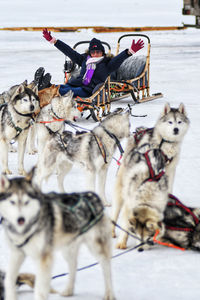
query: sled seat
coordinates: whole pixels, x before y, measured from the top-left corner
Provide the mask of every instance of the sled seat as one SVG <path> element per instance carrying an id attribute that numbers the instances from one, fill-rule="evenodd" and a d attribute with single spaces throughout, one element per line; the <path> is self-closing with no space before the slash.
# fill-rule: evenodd
<path id="1" fill-rule="evenodd" d="M 110 78 L 109 76 L 103 84 L 101 84 L 97 85 L 93 91 L 92 95 L 90 97 L 84 98 L 78 97 L 78 96 L 75 98 L 78 104 L 78 109 L 82 112 L 85 110 L 90 110 L 90 114 L 92 118 L 96 121 L 100 121 L 103 116 L 107 115 L 110 111 L 110 92 L 109 88 L 110 84 Z"/>
<path id="2" fill-rule="evenodd" d="M 146 55 L 140 55 L 134 54 L 136 55 L 131 56 L 123 62 L 117 71 L 111 74 L 110 86 L 110 90 L 111 102 L 114 101 L 131 96 L 134 102 L 135 103 L 139 103 L 148 101 L 164 96 L 160 93 L 157 93 L 150 96 L 150 84 L 149 80 L 150 70 L 150 40 L 147 35 L 139 34 L 125 34 L 120 37 L 117 44 L 116 55 L 118 55 L 120 47 L 120 43 L 122 39 L 131 37 L 135 37 L 140 38 L 144 40 L 146 45 L 145 50 L 146 48 Z M 129 43 L 130 45 L 130 38 Z"/>
<path id="3" fill-rule="evenodd" d="M 110 85 L 109 80 L 110 82 L 110 77 L 108 77 L 105 81 L 105 82 L 100 84 L 95 87 L 91 96 L 89 97 L 84 98 L 80 97 L 75 97 L 76 100 L 78 104 L 78 109 L 82 112 L 85 110 L 89 110 L 90 114 L 87 118 L 91 117 L 96 121 L 100 121 L 102 117 L 109 113 L 110 111 Z M 67 83 L 70 78 L 79 76 L 80 68 L 75 64 L 66 56 L 65 58 L 64 69 L 64 83 Z M 80 47 L 83 45 L 88 44 L 89 46 L 90 41 L 80 41 L 73 46 L 73 50 L 79 47 L 79 53 L 80 51 Z M 110 54 L 111 52 L 111 48 L 109 44 L 107 42 L 101 41 L 107 48 L 107 53 Z"/>

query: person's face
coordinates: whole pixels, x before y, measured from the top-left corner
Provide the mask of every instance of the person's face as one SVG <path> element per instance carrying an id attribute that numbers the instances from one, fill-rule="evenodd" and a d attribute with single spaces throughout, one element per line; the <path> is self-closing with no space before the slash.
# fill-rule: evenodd
<path id="1" fill-rule="evenodd" d="M 90 53 L 91 57 L 99 57 L 103 56 L 103 52 L 100 50 L 91 50 Z"/>

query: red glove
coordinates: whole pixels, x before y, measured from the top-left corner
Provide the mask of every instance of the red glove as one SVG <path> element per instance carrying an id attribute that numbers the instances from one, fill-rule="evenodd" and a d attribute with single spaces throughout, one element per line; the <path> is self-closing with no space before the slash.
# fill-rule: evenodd
<path id="1" fill-rule="evenodd" d="M 144 43 L 143 40 L 139 39 L 136 44 L 134 39 L 132 42 L 132 44 L 129 50 L 130 53 L 133 54 L 135 53 L 144 47 Z"/>
<path id="2" fill-rule="evenodd" d="M 48 41 L 51 43 L 55 43 L 56 41 L 55 37 L 53 37 L 51 36 L 51 32 L 46 29 L 44 29 L 43 32 L 43 37 Z"/>

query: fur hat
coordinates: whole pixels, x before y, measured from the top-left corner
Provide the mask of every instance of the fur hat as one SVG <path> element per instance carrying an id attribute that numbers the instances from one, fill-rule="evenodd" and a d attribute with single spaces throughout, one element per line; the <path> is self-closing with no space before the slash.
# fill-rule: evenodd
<path id="1" fill-rule="evenodd" d="M 89 48 L 89 52 L 92 50 L 100 50 L 104 53 L 102 54 L 105 54 L 105 50 L 103 45 L 102 45 L 101 41 L 95 38 L 93 38 L 90 42 Z"/>

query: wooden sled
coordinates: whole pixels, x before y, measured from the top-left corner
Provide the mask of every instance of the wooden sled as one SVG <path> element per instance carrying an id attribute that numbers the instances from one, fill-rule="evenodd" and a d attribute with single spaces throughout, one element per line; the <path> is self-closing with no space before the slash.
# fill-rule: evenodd
<path id="1" fill-rule="evenodd" d="M 125 34 L 120 37 L 117 44 L 116 55 L 118 55 L 120 47 L 120 43 L 122 39 L 131 37 L 135 37 L 143 39 L 147 44 L 147 55 L 142 57 L 133 55 L 124 62 L 120 67 L 115 74 L 111 74 L 110 87 L 111 102 L 125 98 L 131 96 L 135 104 L 150 101 L 164 96 L 162 93 L 158 93 L 150 95 L 150 49 L 151 45 L 150 44 L 150 40 L 148 36 L 143 34 Z M 135 68 L 131 68 L 131 64 L 133 64 L 133 59 L 135 64 Z M 131 39 L 129 43 L 131 43 Z"/>

